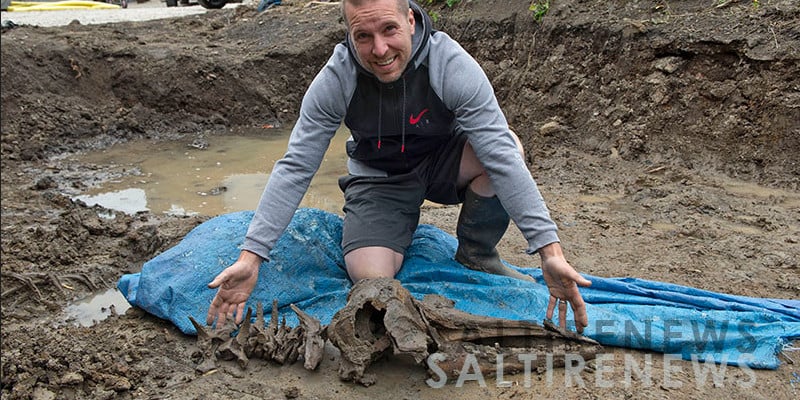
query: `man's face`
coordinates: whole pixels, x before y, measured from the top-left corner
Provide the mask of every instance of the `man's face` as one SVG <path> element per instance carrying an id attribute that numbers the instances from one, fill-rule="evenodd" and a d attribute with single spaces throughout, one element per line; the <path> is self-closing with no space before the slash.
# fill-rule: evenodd
<path id="1" fill-rule="evenodd" d="M 414 32 L 414 19 L 413 12 L 409 9 L 408 14 L 398 11 L 397 0 L 378 0 L 370 2 L 365 2 L 360 6 L 354 6 L 349 3 L 345 4 L 345 11 L 349 24 L 349 33 L 357 51 L 357 56 L 363 67 L 372 73 L 382 82 L 386 83 L 396 81 L 401 75 L 410 60 L 412 49 L 412 36 Z"/>

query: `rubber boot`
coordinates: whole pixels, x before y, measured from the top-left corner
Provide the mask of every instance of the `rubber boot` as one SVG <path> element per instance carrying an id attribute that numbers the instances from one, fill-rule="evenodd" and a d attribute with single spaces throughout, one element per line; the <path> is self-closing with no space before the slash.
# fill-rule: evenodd
<path id="1" fill-rule="evenodd" d="M 530 281 L 535 281 L 532 277 L 523 274 L 503 264 L 496 249 L 497 244 L 505 233 L 510 221 L 508 214 L 497 197 L 484 197 L 476 194 L 471 189 L 467 188 L 464 201 L 458 219 L 457 230 L 458 246 L 455 257 L 456 261 L 471 269 L 488 273 L 507 276 Z"/>

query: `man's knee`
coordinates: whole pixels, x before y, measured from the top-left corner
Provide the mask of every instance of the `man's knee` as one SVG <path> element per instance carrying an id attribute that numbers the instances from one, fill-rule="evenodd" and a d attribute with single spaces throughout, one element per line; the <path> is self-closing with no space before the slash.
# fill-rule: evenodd
<path id="1" fill-rule="evenodd" d="M 403 255 L 389 248 L 376 246 L 357 248 L 351 251 L 344 256 L 347 271 L 350 278 L 354 283 L 362 279 L 373 278 L 394 278 L 399 271 L 403 260 Z"/>
<path id="2" fill-rule="evenodd" d="M 468 141 L 465 145 L 461 161 L 457 183 L 457 187 L 462 188 L 468 186 L 474 191 L 481 196 L 490 197 L 495 195 L 487 173 L 483 165 L 478 159 L 476 153 Z M 520 154 L 523 160 L 525 159 L 524 149 L 518 136 L 513 131 L 509 130 Z"/>

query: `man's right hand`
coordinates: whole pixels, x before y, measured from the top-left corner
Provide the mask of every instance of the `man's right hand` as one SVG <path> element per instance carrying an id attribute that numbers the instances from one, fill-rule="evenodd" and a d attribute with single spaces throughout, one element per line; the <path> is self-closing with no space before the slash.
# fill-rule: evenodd
<path id="1" fill-rule="evenodd" d="M 228 318 L 235 318 L 236 324 L 240 324 L 244 318 L 244 309 L 246 302 L 257 282 L 259 269 L 262 258 L 254 253 L 243 250 L 236 262 L 224 270 L 207 286 L 212 289 L 219 288 L 210 306 L 206 321 L 207 325 L 212 325 L 216 319 L 217 326 L 223 326 Z"/>

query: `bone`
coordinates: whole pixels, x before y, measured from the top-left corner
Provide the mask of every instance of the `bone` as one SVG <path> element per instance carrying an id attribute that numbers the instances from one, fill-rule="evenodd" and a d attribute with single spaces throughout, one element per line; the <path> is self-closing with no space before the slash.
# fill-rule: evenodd
<path id="1" fill-rule="evenodd" d="M 278 323 L 278 303 L 274 300 L 269 325 L 265 326 L 262 303 L 257 304 L 255 320 L 253 322 L 252 309 L 249 308 L 242 324 L 237 327 L 230 319 L 221 327 L 214 328 L 201 326 L 193 317 L 189 317 L 197 332 L 197 345 L 200 350 L 196 369 L 203 374 L 218 367 L 218 360 L 236 361 L 241 370 L 246 369 L 251 359 L 257 358 L 283 364 L 294 364 L 302 355 L 304 359 L 304 366 L 311 370 L 316 369 L 322 360 L 324 341 L 324 329 L 318 320 L 305 313 L 296 306 L 291 305 L 301 322 L 296 328 L 287 327 L 285 317 Z"/>
<path id="2" fill-rule="evenodd" d="M 360 280 L 349 292 L 347 305 L 334 315 L 327 329 L 329 340 L 340 350 L 341 356 L 339 375 L 342 380 L 351 380 L 368 385 L 370 380 L 362 380 L 367 367 L 382 356 L 391 347 L 395 354 L 409 354 L 419 363 L 428 356 L 427 346 L 431 341 L 425 324 L 415 306 L 411 295 L 397 280 L 386 278 Z"/>
<path id="3" fill-rule="evenodd" d="M 315 370 L 319 365 L 324 355 L 324 351 L 325 335 L 321 323 L 316 319 L 304 312 L 295 305 L 291 303 L 290 307 L 298 316 L 301 325 L 305 333 L 302 349 L 304 361 L 304 368 L 311 370 Z"/>
<path id="4" fill-rule="evenodd" d="M 413 358 L 418 365 L 430 360 L 450 377 L 455 378 L 466 368 L 477 368 L 486 376 L 495 376 L 501 367 L 505 375 L 525 371 L 540 372 L 547 368 L 564 366 L 568 355 L 579 355 L 585 360 L 593 359 L 603 348 L 597 342 L 573 332 L 562 330 L 549 321 L 540 324 L 530 321 L 507 320 L 471 314 L 455 309 L 453 301 L 438 295 L 427 295 L 422 301 L 415 299 L 395 278 L 362 279 L 351 288 L 346 305 L 334 315 L 328 326 L 322 326 L 319 321 L 293 304 L 289 306 L 297 315 L 300 322 L 294 329 L 287 326 L 285 318 L 279 318 L 277 301 L 273 301 L 269 324 L 265 326 L 262 303 L 257 304 L 255 320 L 251 322 L 252 312 L 249 308 L 244 322 L 238 329 L 238 335 L 231 335 L 237 328 L 231 322 L 218 329 L 205 328 L 189 317 L 197 330 L 200 359 L 196 368 L 202 373 L 217 368 L 217 360 L 235 360 L 243 371 L 251 359 L 257 358 L 284 364 L 293 364 L 303 357 L 305 369 L 317 370 L 323 358 L 326 337 L 340 352 L 338 371 L 340 379 L 368 386 L 376 383 L 377 375 L 366 371 L 370 365 L 390 352 Z"/>
<path id="5" fill-rule="evenodd" d="M 585 360 L 593 359 L 601 347 L 597 342 L 574 333 L 561 331 L 551 324 L 540 325 L 534 322 L 507 320 L 476 315 L 456 310 L 452 301 L 440 296 L 427 296 L 421 301 L 416 300 L 397 280 L 383 278 L 359 281 L 351 290 L 346 306 L 335 315 L 327 328 L 329 339 L 341 352 L 339 374 L 341 379 L 368 385 L 375 382 L 373 376 L 366 373 L 367 367 L 386 353 L 390 346 L 394 353 L 412 356 L 418 364 L 427 358 L 429 346 L 436 357 L 437 365 L 453 378 L 461 372 L 468 355 L 475 355 L 478 367 L 484 375 L 493 376 L 498 372 L 498 353 L 502 358 L 503 372 L 511 374 L 523 371 L 527 358 L 532 369 L 541 368 L 547 363 L 554 367 L 564 366 L 566 354 L 580 354 Z"/>

